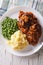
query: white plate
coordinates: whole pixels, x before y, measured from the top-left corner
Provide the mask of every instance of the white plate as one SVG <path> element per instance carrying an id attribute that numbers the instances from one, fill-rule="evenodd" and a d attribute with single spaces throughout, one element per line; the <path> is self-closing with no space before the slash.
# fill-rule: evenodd
<path id="1" fill-rule="evenodd" d="M 21 6 L 13 8 L 5 13 L 2 17 L 0 21 L 0 44 L 1 44 L 5 47 L 7 51 L 14 55 L 19 56 L 28 56 L 33 54 L 39 50 L 42 46 L 42 35 L 37 45 L 33 47 L 34 46 L 28 46 L 25 50 L 19 51 L 12 50 L 6 43 L 6 39 L 4 39 L 3 35 L 2 37 L 1 28 L 1 23 L 4 19 L 6 16 L 13 18 L 18 18 L 18 14 L 20 10 L 27 11 L 27 12 L 31 11 L 39 20 L 39 22 L 41 25 L 43 29 L 43 19 L 39 12 L 38 12 L 35 10 L 31 8 L 30 10 L 28 7 L 19 7 Z"/>

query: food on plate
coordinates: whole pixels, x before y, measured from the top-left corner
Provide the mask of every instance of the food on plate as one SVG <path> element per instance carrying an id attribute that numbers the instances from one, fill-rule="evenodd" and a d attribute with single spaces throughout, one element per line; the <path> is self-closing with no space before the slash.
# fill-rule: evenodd
<path id="1" fill-rule="evenodd" d="M 36 45 L 41 35 L 41 26 L 38 24 L 34 24 L 31 26 L 30 27 L 27 33 L 27 40 L 28 40 L 30 44 L 35 45 Z"/>
<path id="2" fill-rule="evenodd" d="M 11 40 L 8 40 L 8 44 L 14 49 L 17 50 L 24 49 L 29 43 L 26 38 L 26 35 L 24 34 L 19 30 L 17 31 L 11 36 Z"/>
<path id="3" fill-rule="evenodd" d="M 39 39 L 41 36 L 42 31 L 41 26 L 42 25 L 40 25 L 38 20 L 32 12 L 26 12 L 20 11 L 19 16 L 19 22 L 17 22 L 19 28 L 22 32 L 26 34 L 27 39 L 29 42 L 29 44 L 34 45 L 36 45 L 38 43 Z"/>
<path id="4" fill-rule="evenodd" d="M 2 25 L 2 33 L 5 38 L 10 39 L 12 34 L 18 30 L 17 21 L 17 19 L 14 19 L 7 17 L 3 20 Z"/>
<path id="5" fill-rule="evenodd" d="M 16 19 L 14 19 L 7 17 L 5 19 L 2 23 L 2 33 L 4 37 L 8 39 L 8 44 L 14 49 L 19 50 L 24 48 L 29 44 L 34 46 L 35 45 L 38 43 L 40 36 L 41 38 L 42 31 L 40 23 L 39 25 L 39 20 L 37 18 L 32 12 L 28 12 L 20 11 L 19 14 L 18 20 Z"/>

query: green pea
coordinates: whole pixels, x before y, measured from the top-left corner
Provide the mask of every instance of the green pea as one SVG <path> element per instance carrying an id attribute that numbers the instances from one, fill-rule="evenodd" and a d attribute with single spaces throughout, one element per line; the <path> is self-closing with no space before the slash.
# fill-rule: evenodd
<path id="1" fill-rule="evenodd" d="M 17 21 L 18 23 L 17 19 L 13 19 L 8 17 L 6 17 L 2 23 L 2 33 L 5 38 L 10 39 L 12 34 L 18 30 Z"/>

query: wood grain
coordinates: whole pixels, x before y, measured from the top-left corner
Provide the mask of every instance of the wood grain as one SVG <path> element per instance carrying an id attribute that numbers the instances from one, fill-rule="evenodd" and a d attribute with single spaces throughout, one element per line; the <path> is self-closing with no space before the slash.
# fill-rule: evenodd
<path id="1" fill-rule="evenodd" d="M 0 65 L 43 65 L 43 49 L 39 50 L 36 54 L 34 54 L 31 56 L 23 57 L 19 57 L 12 55 L 5 50 L 5 48 L 1 47 L 0 50 Z"/>
<path id="2" fill-rule="evenodd" d="M 0 65 L 43 65 L 43 47 L 36 53 L 31 56 L 23 57 L 21 57 L 15 56 L 6 51 L 6 49 L 4 47 L 0 45 Z M 1 41 L 0 40 L 0 42 L 1 42 Z"/>

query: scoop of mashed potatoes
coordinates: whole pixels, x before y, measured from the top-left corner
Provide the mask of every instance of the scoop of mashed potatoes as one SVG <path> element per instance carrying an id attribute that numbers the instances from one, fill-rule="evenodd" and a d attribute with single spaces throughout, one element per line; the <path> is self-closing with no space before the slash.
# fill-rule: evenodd
<path id="1" fill-rule="evenodd" d="M 25 48 L 28 44 L 28 42 L 26 38 L 26 35 L 24 34 L 19 30 L 17 31 L 11 36 L 11 40 L 8 40 L 8 43 L 13 49 L 18 50 Z"/>

